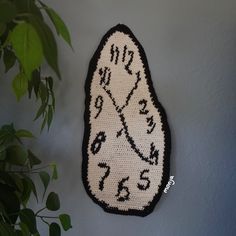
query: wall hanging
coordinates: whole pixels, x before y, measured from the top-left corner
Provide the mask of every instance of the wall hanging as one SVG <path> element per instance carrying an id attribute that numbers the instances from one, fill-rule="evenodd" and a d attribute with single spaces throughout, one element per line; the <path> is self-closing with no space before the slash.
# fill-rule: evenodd
<path id="1" fill-rule="evenodd" d="M 85 127 L 83 145 L 83 154 L 82 175 L 85 188 L 90 197 L 107 212 L 130 215 L 146 216 L 152 212 L 162 193 L 168 181 L 169 177 L 170 135 L 165 111 L 158 100 L 154 90 L 144 49 L 127 26 L 119 24 L 108 31 L 102 39 L 90 63 L 85 88 L 86 92 L 85 111 Z"/>

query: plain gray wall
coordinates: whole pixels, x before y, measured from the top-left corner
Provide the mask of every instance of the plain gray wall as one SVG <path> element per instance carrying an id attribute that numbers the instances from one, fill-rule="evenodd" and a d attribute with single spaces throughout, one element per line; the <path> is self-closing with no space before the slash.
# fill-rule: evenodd
<path id="1" fill-rule="evenodd" d="M 60 193 L 62 201 L 62 211 L 68 212 L 72 217 L 73 229 L 62 235 L 105 236 L 158 236 L 209 236 L 236 235 L 236 209 L 235 205 L 236 191 L 236 38 L 236 0 L 230 0 L 79 0 L 47 0 L 48 4 L 58 11 L 69 27 L 73 41 L 74 53 L 59 39 L 59 54 L 63 80 L 56 85 L 57 103 L 56 116 L 49 133 L 45 132 L 36 140 L 29 143 L 33 150 L 47 162 L 54 160 L 58 163 L 60 178 L 51 188 Z M 172 135 L 171 174 L 175 176 L 176 184 L 163 196 L 152 214 L 144 218 L 129 216 L 114 215 L 106 213 L 87 196 L 81 180 L 81 163 L 82 159 L 81 148 L 83 136 L 84 86 L 89 62 L 104 33 L 118 23 L 123 23 L 129 26 L 143 46 L 146 52 L 156 92 L 167 113 Z M 17 103 L 11 90 L 11 78 L 1 78 L 0 95 L 0 124 L 14 120 L 16 127 L 32 129 L 38 136 L 40 122 L 31 122 L 37 107 L 33 101 L 23 100 Z M 43 235 L 47 235 L 45 226 L 41 225 Z"/>

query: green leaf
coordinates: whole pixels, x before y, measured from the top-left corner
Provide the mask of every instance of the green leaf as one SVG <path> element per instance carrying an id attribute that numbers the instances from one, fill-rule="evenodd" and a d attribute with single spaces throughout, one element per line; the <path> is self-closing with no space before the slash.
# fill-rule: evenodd
<path id="1" fill-rule="evenodd" d="M 60 214 L 59 217 L 60 221 L 62 226 L 65 231 L 70 230 L 68 229 L 72 228 L 70 216 L 67 214 Z"/>
<path id="2" fill-rule="evenodd" d="M 18 101 L 20 100 L 20 98 L 26 94 L 28 87 L 28 80 L 24 73 L 19 73 L 14 79 L 12 85 L 13 89 Z"/>
<path id="3" fill-rule="evenodd" d="M 38 165 L 41 164 L 41 160 L 36 157 L 32 151 L 28 149 L 28 158 L 30 163 L 31 169 L 34 165 Z"/>
<path id="4" fill-rule="evenodd" d="M 20 211 L 20 219 L 28 228 L 30 232 L 34 234 L 35 233 L 37 233 L 36 218 L 34 212 L 30 209 L 27 208 Z"/>
<path id="5" fill-rule="evenodd" d="M 28 181 L 24 178 L 21 179 L 23 186 L 23 191 L 21 195 L 21 201 L 24 207 L 26 207 L 27 204 L 29 200 L 31 193 L 32 189 Z"/>
<path id="6" fill-rule="evenodd" d="M 47 77 L 45 78 L 49 85 L 49 88 L 52 93 L 53 91 L 53 79 L 50 75 L 50 77 Z"/>
<path id="7" fill-rule="evenodd" d="M 0 235 L 3 236 L 14 236 L 14 231 L 12 227 L 8 224 L 3 222 L 0 222 Z"/>
<path id="8" fill-rule="evenodd" d="M 34 0 L 33 1 L 31 0 L 13 0 L 15 6 L 16 6 L 18 14 L 25 13 L 29 13 L 34 15 L 40 18 L 41 19 L 43 19 L 42 15 L 40 11 L 40 8 L 36 5 Z"/>
<path id="9" fill-rule="evenodd" d="M 25 175 L 22 175 L 28 184 L 29 187 L 33 193 L 38 203 L 38 198 L 36 188 L 34 182 L 33 183 L 32 179 Z"/>
<path id="10" fill-rule="evenodd" d="M 47 113 L 46 111 L 44 118 L 43 123 L 42 123 L 40 132 L 42 132 L 47 122 Z"/>
<path id="11" fill-rule="evenodd" d="M 55 112 L 55 98 L 53 90 L 51 93 L 52 103 L 53 109 Z"/>
<path id="12" fill-rule="evenodd" d="M 64 22 L 58 14 L 58 13 L 51 8 L 50 8 L 41 2 L 40 2 L 41 4 L 44 8 L 49 17 L 54 25 L 56 30 L 59 36 L 60 34 L 63 38 L 70 46 L 72 49 L 70 34 L 68 29 Z"/>
<path id="13" fill-rule="evenodd" d="M 21 175 L 20 175 L 16 173 L 16 174 L 14 173 L 9 174 L 11 175 L 11 177 L 14 181 L 14 183 L 18 192 L 22 193 L 24 189 L 23 183 L 22 180 Z"/>
<path id="14" fill-rule="evenodd" d="M 18 198 L 15 193 L 15 189 L 5 184 L 0 183 L 0 201 L 4 207 L 4 208 L 10 219 L 13 224 L 16 222 L 17 218 L 18 217 L 16 213 L 19 212 L 20 208 L 20 203 Z"/>
<path id="15" fill-rule="evenodd" d="M 16 59 L 15 54 L 10 50 L 6 48 L 4 50 L 3 59 L 5 66 L 5 73 L 6 73 L 14 66 Z"/>
<path id="16" fill-rule="evenodd" d="M 49 130 L 53 117 L 53 109 L 52 105 L 49 105 L 48 108 L 48 114 L 47 118 L 48 130 Z"/>
<path id="17" fill-rule="evenodd" d="M 5 160 L 6 156 L 6 149 L 1 147 L 0 145 L 0 161 L 1 161 Z"/>
<path id="18" fill-rule="evenodd" d="M 46 102 L 45 104 L 44 102 L 40 107 L 38 111 L 37 112 L 36 117 L 35 115 L 34 122 L 36 120 L 44 113 L 47 106 Z"/>
<path id="19" fill-rule="evenodd" d="M 6 222 L 10 222 L 10 219 L 8 215 L 2 202 L 0 200 L 0 214 L 5 218 Z"/>
<path id="20" fill-rule="evenodd" d="M 47 100 L 48 96 L 48 92 L 47 88 L 43 82 L 41 82 L 39 88 L 39 92 L 42 103 L 43 103 Z"/>
<path id="21" fill-rule="evenodd" d="M 44 171 L 41 171 L 39 174 L 41 180 L 44 186 L 44 190 L 43 197 L 44 198 L 46 191 L 50 181 L 50 177 L 48 173 Z"/>
<path id="22" fill-rule="evenodd" d="M 47 61 L 50 66 L 55 72 L 60 79 L 61 77 L 58 65 L 58 58 L 57 45 L 53 34 L 51 30 L 49 27 L 47 27 L 49 26 L 39 19 L 35 17 L 31 16 L 32 17 L 28 17 L 30 23 L 33 25 L 37 32 L 42 42 L 43 50 L 44 55 Z"/>
<path id="23" fill-rule="evenodd" d="M 7 124 L 2 126 L 1 129 L 2 130 L 10 133 L 14 133 L 15 131 L 14 125 L 12 122 L 11 124 Z"/>
<path id="24" fill-rule="evenodd" d="M 58 179 L 58 175 L 56 163 L 51 163 L 50 166 L 52 170 L 52 179 L 54 180 Z"/>
<path id="25" fill-rule="evenodd" d="M 0 22 L 8 22 L 12 20 L 16 15 L 17 11 L 15 5 L 10 2 L 10 1 L 9 1 L 4 0 L 0 1 Z"/>
<path id="26" fill-rule="evenodd" d="M 41 80 L 40 75 L 40 71 L 38 70 L 34 70 L 32 73 L 31 79 L 28 83 L 28 88 L 29 98 L 31 98 L 31 95 L 33 88 L 35 93 L 36 98 L 38 98 L 38 94 L 40 82 Z"/>
<path id="27" fill-rule="evenodd" d="M 18 189 L 18 187 L 15 182 L 14 178 L 12 178 L 12 176 L 8 173 L 4 171 L 0 171 L 0 179 L 2 183 L 3 183 L 3 182 L 9 186 L 14 187 L 12 188 Z"/>
<path id="28" fill-rule="evenodd" d="M 51 223 L 49 227 L 49 236 L 61 236 L 61 231 L 60 227 L 57 223 L 53 222 L 55 223 Z"/>
<path id="29" fill-rule="evenodd" d="M 60 207 L 60 201 L 58 196 L 55 192 L 51 192 L 48 196 L 46 201 L 46 205 L 47 209 L 53 211 L 57 211 Z"/>
<path id="30" fill-rule="evenodd" d="M 17 229 L 16 228 L 14 236 L 24 236 L 24 235 L 21 230 Z"/>
<path id="31" fill-rule="evenodd" d="M 14 165 L 18 165 L 22 166 L 26 164 L 27 158 L 28 155 L 26 151 L 22 146 L 17 145 L 13 145 L 7 148 L 7 156 L 6 161 Z"/>
<path id="32" fill-rule="evenodd" d="M 5 235 L 9 235 L 9 233 L 7 229 L 5 227 L 5 223 L 4 222 L 0 222 L 0 235 L 4 236 Z"/>
<path id="33" fill-rule="evenodd" d="M 33 234 L 33 236 L 39 236 L 41 235 L 37 232 L 38 233 Z"/>
<path id="34" fill-rule="evenodd" d="M 41 65 L 43 58 L 43 51 L 41 41 L 39 36 L 37 32 L 31 24 L 27 23 L 21 23 L 16 26 L 13 30 L 10 36 L 10 42 L 11 42 L 16 55 L 20 62 L 24 70 L 24 71 L 29 78 L 31 78 L 31 74 L 33 70 L 37 68 Z"/>
<path id="35" fill-rule="evenodd" d="M 6 24 L 1 22 L 0 22 L 0 37 L 3 33 L 4 35 L 4 33 L 6 29 Z M 0 55 L 0 57 L 1 57 L 1 56 Z"/>
<path id="36" fill-rule="evenodd" d="M 16 132 L 16 136 L 19 138 L 25 137 L 28 138 L 34 138 L 34 136 L 30 131 L 23 129 L 18 130 Z"/>
<path id="37" fill-rule="evenodd" d="M 27 226 L 27 225 L 22 222 L 19 223 L 20 227 L 20 228 L 22 232 L 23 236 L 29 236 L 30 234 L 29 230 Z"/>
<path id="38" fill-rule="evenodd" d="M 15 132 L 16 132 L 14 127 L 13 124 L 8 124 L 10 125 L 3 125 L 0 130 L 0 144 L 4 144 L 7 145 L 14 141 L 15 137 Z"/>

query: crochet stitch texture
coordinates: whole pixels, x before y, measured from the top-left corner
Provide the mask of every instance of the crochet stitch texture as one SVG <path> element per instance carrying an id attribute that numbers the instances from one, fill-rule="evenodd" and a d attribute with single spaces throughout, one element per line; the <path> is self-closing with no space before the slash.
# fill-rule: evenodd
<path id="1" fill-rule="evenodd" d="M 107 212 L 128 215 L 146 216 L 152 212 L 162 193 L 169 179 L 169 163 L 171 142 L 169 128 L 165 111 L 158 100 L 152 84 L 151 77 L 145 53 L 141 45 L 128 27 L 124 25 L 119 24 L 106 32 L 90 62 L 85 88 L 86 93 L 85 108 L 85 127 L 83 145 L 82 177 L 85 188 L 90 197 Z"/>

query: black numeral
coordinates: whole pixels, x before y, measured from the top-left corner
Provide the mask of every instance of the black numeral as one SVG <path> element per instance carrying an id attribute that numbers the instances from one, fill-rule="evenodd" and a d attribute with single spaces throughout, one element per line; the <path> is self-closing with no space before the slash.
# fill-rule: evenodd
<path id="1" fill-rule="evenodd" d="M 142 180 L 146 181 L 146 184 L 145 185 L 143 184 L 138 183 L 137 186 L 140 190 L 147 190 L 150 186 L 150 182 L 149 178 L 144 176 L 145 173 L 149 173 L 149 171 L 150 170 L 147 169 L 143 170 L 140 174 L 140 180 Z"/>
<path id="2" fill-rule="evenodd" d="M 147 129 L 147 133 L 150 134 L 151 134 L 154 129 L 156 125 L 156 124 L 153 119 L 153 116 L 149 117 L 147 117 L 146 120 L 148 124 L 148 125 L 150 128 L 151 129 Z"/>
<path id="3" fill-rule="evenodd" d="M 95 119 L 98 117 L 102 110 L 103 102 L 103 97 L 100 95 L 96 98 L 95 103 L 95 108 L 99 110 L 98 111 L 95 117 Z"/>
<path id="4" fill-rule="evenodd" d="M 140 114 L 144 114 L 144 115 L 148 114 L 149 111 L 146 109 L 147 105 L 147 100 L 143 99 L 139 101 L 139 103 L 142 107 L 139 112 Z"/>
<path id="5" fill-rule="evenodd" d="M 119 201 L 123 202 L 129 200 L 129 196 L 130 194 L 129 190 L 127 186 L 124 186 L 124 183 L 129 180 L 129 176 L 127 177 L 122 179 L 118 184 L 118 192 L 115 196 L 117 197 L 117 201 Z"/>
<path id="6" fill-rule="evenodd" d="M 153 142 L 152 142 L 150 146 L 150 157 L 149 157 L 152 161 L 154 158 L 154 162 L 156 166 L 158 164 L 159 150 L 156 150 L 156 148 Z"/>
<path id="7" fill-rule="evenodd" d="M 110 83 L 111 73 L 110 68 L 106 67 L 103 68 L 105 69 L 101 68 L 99 70 L 99 74 L 101 78 L 100 81 L 100 85 L 104 86 L 108 86 Z"/>
<path id="8" fill-rule="evenodd" d="M 146 117 L 146 119 L 147 123 L 150 128 L 151 129 L 147 129 L 147 134 L 151 134 L 153 131 L 156 125 L 156 123 L 154 121 L 153 116 L 149 116 L 151 117 Z M 142 107 L 139 111 L 139 113 L 143 115 L 147 115 L 149 112 L 150 111 L 146 109 L 147 105 L 147 100 L 143 99 L 139 101 L 139 105 L 143 106 Z"/>
<path id="9" fill-rule="evenodd" d="M 132 75 L 132 70 L 131 72 L 130 67 L 133 61 L 134 52 L 132 51 L 128 51 L 128 56 L 129 54 L 130 58 L 128 62 L 125 66 L 125 70 L 131 75 Z"/>
<path id="10" fill-rule="evenodd" d="M 123 51 L 123 52 L 122 62 L 126 61 L 125 60 L 127 49 L 127 45 L 125 45 Z"/>
<path id="11" fill-rule="evenodd" d="M 111 54 L 111 60 L 110 58 L 111 63 L 115 58 L 115 64 L 117 64 L 118 63 L 119 55 L 120 52 L 118 47 L 116 45 L 115 47 L 113 43 L 111 46 L 110 52 Z"/>
<path id="12" fill-rule="evenodd" d="M 105 163 L 101 162 L 103 163 L 98 163 L 98 165 L 101 169 L 102 168 L 106 169 L 105 173 L 103 177 L 101 177 L 101 180 L 99 182 L 99 189 L 102 191 L 104 188 L 104 180 L 109 176 L 110 172 L 110 166 L 109 166 Z"/>
<path id="13" fill-rule="evenodd" d="M 102 143 L 106 141 L 106 137 L 105 132 L 101 131 L 97 134 L 97 135 L 91 146 L 91 151 L 94 155 L 98 153 L 100 151 Z"/>
<path id="14" fill-rule="evenodd" d="M 132 65 L 134 55 L 134 51 L 129 50 L 128 49 L 126 44 L 123 49 L 122 57 L 122 61 L 124 64 L 124 68 L 128 73 L 128 74 L 132 75 L 132 70 L 130 69 L 131 63 Z M 114 61 L 115 64 L 118 64 L 120 52 L 119 48 L 113 44 L 112 43 L 110 50 L 111 57 L 110 60 L 112 62 Z M 126 57 L 129 57 L 129 59 L 127 60 L 126 59 Z M 125 62 L 126 60 L 127 62 L 125 65 Z"/>

